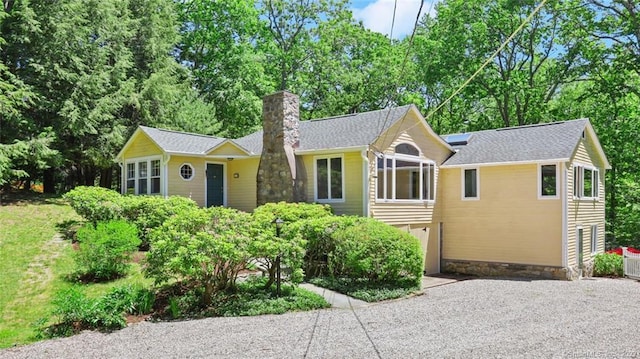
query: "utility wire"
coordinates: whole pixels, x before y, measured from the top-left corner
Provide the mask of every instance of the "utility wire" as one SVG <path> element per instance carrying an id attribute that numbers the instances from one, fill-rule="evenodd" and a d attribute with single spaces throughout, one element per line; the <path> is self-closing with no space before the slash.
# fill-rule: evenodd
<path id="1" fill-rule="evenodd" d="M 421 1 L 413 28 L 405 54 L 401 67 L 399 76 L 394 85 L 393 89 L 397 89 L 398 85 L 404 74 L 411 49 L 413 45 L 415 34 L 422 10 L 423 9 L 424 1 Z M 391 108 L 388 108 L 386 116 L 376 138 L 379 138 L 382 133 L 386 127 L 389 120 L 389 116 L 391 112 Z M 387 100 L 386 107 L 390 105 L 392 95 Z M 387 134 L 386 132 L 382 142 L 386 141 Z M 397 92 L 398 91 L 394 90 L 396 93 L 393 95 L 397 96 Z M 394 12 L 394 19 L 395 17 L 395 10 Z M 371 143 L 368 145 L 371 146 Z"/>
<path id="2" fill-rule="evenodd" d="M 397 0 L 395 0 L 394 5 L 392 21 L 390 33 L 390 42 L 392 42 L 393 37 L 393 33 L 395 21 L 397 5 Z"/>

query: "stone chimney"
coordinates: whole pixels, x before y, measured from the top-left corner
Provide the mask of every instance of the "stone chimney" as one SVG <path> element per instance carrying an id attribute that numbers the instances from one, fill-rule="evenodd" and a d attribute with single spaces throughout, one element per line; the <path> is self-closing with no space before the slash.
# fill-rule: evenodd
<path id="1" fill-rule="evenodd" d="M 270 202 L 278 202 L 282 201 L 293 202 L 297 200 L 296 181 L 296 162 L 294 151 L 299 145 L 299 97 L 285 90 L 263 97 L 263 146 L 257 176 L 257 206 Z"/>

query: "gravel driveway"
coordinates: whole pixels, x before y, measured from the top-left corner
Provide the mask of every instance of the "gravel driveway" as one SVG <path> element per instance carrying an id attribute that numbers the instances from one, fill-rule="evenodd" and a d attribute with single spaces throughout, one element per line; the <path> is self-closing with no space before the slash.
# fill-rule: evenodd
<path id="1" fill-rule="evenodd" d="M 422 296 L 376 304 L 354 310 L 336 309 L 255 317 L 217 318 L 179 322 L 139 323 L 111 334 L 88 332 L 69 338 L 46 341 L 27 346 L 0 350 L 0 358 L 301 358 L 416 358 L 467 357 L 640 358 L 640 283 L 632 280 L 588 279 L 574 282 L 485 279 L 474 279 L 428 289 Z"/>

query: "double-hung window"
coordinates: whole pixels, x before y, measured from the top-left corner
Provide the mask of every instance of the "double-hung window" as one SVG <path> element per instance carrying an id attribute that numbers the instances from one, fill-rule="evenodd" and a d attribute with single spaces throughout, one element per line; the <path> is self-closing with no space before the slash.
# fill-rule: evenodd
<path id="1" fill-rule="evenodd" d="M 478 168 L 467 168 L 462 170 L 462 195 L 463 199 L 479 199 L 479 189 Z"/>
<path id="2" fill-rule="evenodd" d="M 124 192 L 128 194 L 161 194 L 161 163 L 160 159 L 154 158 L 146 158 L 144 159 L 134 159 L 126 163 L 126 187 Z"/>
<path id="3" fill-rule="evenodd" d="M 376 196 L 377 200 L 388 201 L 431 201 L 435 200 L 435 163 L 421 158 L 419 150 L 412 145 L 404 143 L 396 146 L 394 154 L 390 155 L 389 154 L 381 155 L 377 160 L 377 185 Z"/>
<path id="4" fill-rule="evenodd" d="M 573 194 L 575 198 L 588 199 L 595 199 L 599 198 L 599 170 L 595 168 L 578 165 L 574 165 L 573 176 Z"/>
<path id="5" fill-rule="evenodd" d="M 539 165 L 539 180 L 538 185 L 539 191 L 538 193 L 540 198 L 558 198 L 558 182 L 557 165 L 552 164 Z"/>
<path id="6" fill-rule="evenodd" d="M 344 201 L 344 186 L 344 162 L 341 156 L 335 157 L 315 157 L 315 172 L 316 176 L 315 187 L 315 200 L 319 202 L 339 202 Z"/>

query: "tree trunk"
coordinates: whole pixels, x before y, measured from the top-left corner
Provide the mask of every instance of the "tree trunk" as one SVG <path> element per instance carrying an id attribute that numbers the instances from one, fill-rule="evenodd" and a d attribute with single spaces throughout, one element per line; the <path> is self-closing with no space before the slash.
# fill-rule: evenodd
<path id="1" fill-rule="evenodd" d="M 99 186 L 101 187 L 108 188 L 112 188 L 113 176 L 113 167 L 109 167 L 111 168 L 105 168 L 100 170 L 100 179 Z"/>
<path id="2" fill-rule="evenodd" d="M 55 188 L 55 177 L 54 170 L 53 168 L 49 168 L 44 171 L 43 176 L 43 192 L 46 193 L 51 194 L 55 193 L 56 189 Z"/>

